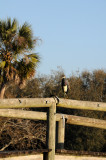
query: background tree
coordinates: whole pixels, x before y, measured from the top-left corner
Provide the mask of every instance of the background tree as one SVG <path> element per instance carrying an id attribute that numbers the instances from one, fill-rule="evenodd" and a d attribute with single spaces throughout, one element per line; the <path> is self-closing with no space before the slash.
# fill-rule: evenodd
<path id="1" fill-rule="evenodd" d="M 0 91 L 0 98 L 3 98 L 4 96 L 5 90 L 9 83 L 14 82 L 18 84 L 19 84 L 20 88 L 23 88 L 25 85 L 27 80 L 34 76 L 35 72 L 35 68 L 37 64 L 39 61 L 39 57 L 37 54 L 32 52 L 38 40 L 37 38 L 34 39 L 31 27 L 26 23 L 25 23 L 21 26 L 19 26 L 15 18 L 13 21 L 10 18 L 5 21 L 0 21 L 0 80 L 1 84 Z"/>

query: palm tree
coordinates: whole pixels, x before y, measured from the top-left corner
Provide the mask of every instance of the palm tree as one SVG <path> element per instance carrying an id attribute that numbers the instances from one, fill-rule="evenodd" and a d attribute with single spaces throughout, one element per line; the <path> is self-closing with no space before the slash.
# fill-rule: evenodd
<path id="1" fill-rule="evenodd" d="M 0 19 L 0 81 L 1 85 L 0 90 L 0 98 L 3 98 L 7 86 L 12 82 L 18 83 L 20 88 L 21 88 L 25 86 L 26 81 L 35 75 L 35 69 L 39 61 L 39 57 L 38 54 L 32 52 L 38 40 L 37 38 L 34 39 L 31 27 L 26 23 L 25 23 L 21 26 L 19 26 L 16 19 L 11 20 L 9 17 L 6 21 L 1 21 Z"/>

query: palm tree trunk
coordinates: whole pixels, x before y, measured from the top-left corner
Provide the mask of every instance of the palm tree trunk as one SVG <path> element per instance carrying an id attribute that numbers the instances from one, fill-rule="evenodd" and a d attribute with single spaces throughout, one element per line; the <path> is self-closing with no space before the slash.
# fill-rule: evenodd
<path id="1" fill-rule="evenodd" d="M 3 99 L 4 98 L 5 88 L 6 90 L 6 85 L 4 84 L 2 84 L 0 90 L 0 99 Z"/>

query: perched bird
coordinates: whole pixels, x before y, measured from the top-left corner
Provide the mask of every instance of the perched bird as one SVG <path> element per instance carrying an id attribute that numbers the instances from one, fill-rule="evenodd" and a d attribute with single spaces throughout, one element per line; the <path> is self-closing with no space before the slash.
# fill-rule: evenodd
<path id="1" fill-rule="evenodd" d="M 64 95 L 65 96 L 68 92 L 69 88 L 69 84 L 68 81 L 64 75 L 62 78 L 62 80 L 61 84 Z"/>

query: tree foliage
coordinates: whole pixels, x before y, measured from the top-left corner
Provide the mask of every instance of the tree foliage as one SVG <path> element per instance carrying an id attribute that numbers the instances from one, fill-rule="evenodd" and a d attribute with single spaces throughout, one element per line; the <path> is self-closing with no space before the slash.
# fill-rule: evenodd
<path id="1" fill-rule="evenodd" d="M 38 39 L 33 37 L 33 35 L 31 27 L 29 24 L 25 23 L 21 26 L 19 26 L 17 21 L 15 18 L 13 21 L 9 18 L 5 21 L 0 20 L 0 80 L 1 84 L 0 93 L 0 98 L 3 98 L 4 96 L 5 90 L 9 83 L 14 82 L 17 84 L 19 84 L 20 88 L 23 88 L 25 85 L 27 80 L 34 76 L 35 72 L 35 68 L 37 64 L 39 61 L 39 56 L 35 53 L 33 53 L 33 50 L 38 40 Z"/>

